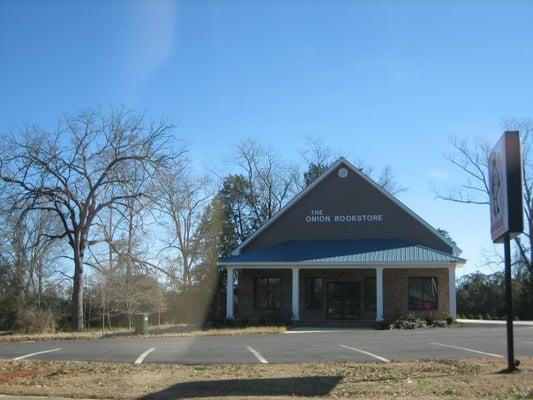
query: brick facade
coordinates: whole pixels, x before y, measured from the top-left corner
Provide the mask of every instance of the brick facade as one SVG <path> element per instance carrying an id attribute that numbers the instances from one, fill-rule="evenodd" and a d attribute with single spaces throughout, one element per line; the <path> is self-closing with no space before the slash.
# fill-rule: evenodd
<path id="1" fill-rule="evenodd" d="M 292 271 L 288 269 L 239 269 L 238 280 L 236 316 L 239 320 L 255 321 L 264 320 L 289 320 L 292 315 Z M 327 321 L 327 282 L 360 282 L 360 320 L 374 321 L 376 317 L 375 308 L 365 309 L 364 294 L 364 279 L 376 277 L 375 269 L 338 269 L 334 270 L 318 269 L 300 269 L 299 291 L 300 321 Z M 449 301 L 448 268 L 406 269 L 389 269 L 385 268 L 383 272 L 383 302 L 385 319 L 392 320 L 409 312 L 408 301 L 408 277 L 436 277 L 438 281 L 438 310 L 430 311 L 412 311 L 417 315 L 422 316 L 429 313 L 444 318 L 449 315 Z M 281 306 L 279 310 L 259 310 L 254 308 L 255 282 L 255 277 L 281 277 Z M 324 285 L 322 289 L 321 309 L 316 310 L 305 310 L 305 291 L 306 279 L 310 277 L 319 277 L 324 279 Z"/>

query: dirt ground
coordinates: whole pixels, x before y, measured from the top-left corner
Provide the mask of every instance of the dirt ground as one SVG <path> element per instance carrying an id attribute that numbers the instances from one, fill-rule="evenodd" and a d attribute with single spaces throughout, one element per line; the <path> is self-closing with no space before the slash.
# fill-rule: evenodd
<path id="1" fill-rule="evenodd" d="M 0 394 L 59 396 L 78 398 L 147 399 L 214 398 L 236 399 L 250 397 L 274 398 L 315 397 L 330 398 L 383 399 L 443 399 L 533 399 L 533 358 L 522 359 L 519 372 L 508 374 L 497 373 L 506 366 L 502 360 L 487 359 L 463 361 L 414 361 L 385 364 L 361 363 L 273 364 L 239 365 L 203 365 L 191 366 L 172 364 L 151 364 L 139 365 L 111 363 L 21 361 L 0 361 Z"/>

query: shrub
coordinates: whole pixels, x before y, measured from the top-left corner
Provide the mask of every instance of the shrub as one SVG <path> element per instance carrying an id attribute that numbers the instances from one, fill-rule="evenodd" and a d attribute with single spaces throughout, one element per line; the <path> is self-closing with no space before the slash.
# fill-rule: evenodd
<path id="1" fill-rule="evenodd" d="M 51 311 L 45 310 L 27 309 L 18 313 L 15 322 L 15 330 L 21 333 L 31 334 L 54 333 L 56 329 L 56 320 L 55 316 Z"/>
<path id="2" fill-rule="evenodd" d="M 427 314 L 426 314 L 425 318 L 426 324 L 428 326 L 433 326 L 435 322 L 438 319 L 431 313 Z"/>
<path id="3" fill-rule="evenodd" d="M 412 329 L 421 328 L 426 326 L 426 322 L 423 320 L 417 317 L 413 313 L 409 313 L 403 316 L 402 316 L 395 321 L 391 325 L 391 329 Z"/>
<path id="4" fill-rule="evenodd" d="M 448 326 L 449 325 L 446 320 L 439 319 L 435 319 L 437 320 L 434 320 L 431 326 L 433 327 L 444 328 Z"/>

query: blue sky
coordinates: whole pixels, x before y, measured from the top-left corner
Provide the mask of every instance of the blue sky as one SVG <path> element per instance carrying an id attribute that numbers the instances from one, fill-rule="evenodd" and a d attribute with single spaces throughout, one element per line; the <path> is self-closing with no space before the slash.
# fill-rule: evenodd
<path id="1" fill-rule="evenodd" d="M 279 1 L 187 2 L 156 1 L 0 1 L 0 133 L 25 123 L 38 123 L 51 128 L 62 113 L 71 113 L 87 107 L 125 105 L 156 118 L 163 116 L 177 123 L 176 135 L 191 142 L 191 153 L 198 169 L 230 169 L 226 162 L 235 144 L 248 136 L 272 145 L 288 160 L 300 161 L 306 136 L 322 136 L 325 142 L 349 159 L 359 159 L 378 169 L 391 164 L 400 184 L 409 188 L 399 198 L 434 226 L 446 228 L 459 244 L 469 262 L 462 272 L 471 272 L 481 267 L 483 249 L 491 249 L 487 208 L 453 204 L 436 199 L 430 185 L 445 186 L 460 179 L 444 158 L 450 136 L 484 137 L 495 143 L 502 132 L 502 119 L 512 117 L 533 117 L 532 101 L 533 77 L 533 2 L 435 2 Z"/>

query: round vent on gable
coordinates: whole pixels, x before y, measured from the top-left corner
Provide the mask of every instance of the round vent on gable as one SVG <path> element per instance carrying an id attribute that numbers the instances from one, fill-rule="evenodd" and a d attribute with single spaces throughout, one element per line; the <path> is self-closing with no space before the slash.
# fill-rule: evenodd
<path id="1" fill-rule="evenodd" d="M 338 175 L 340 178 L 344 178 L 348 176 L 348 171 L 347 169 L 343 167 L 338 170 Z"/>

